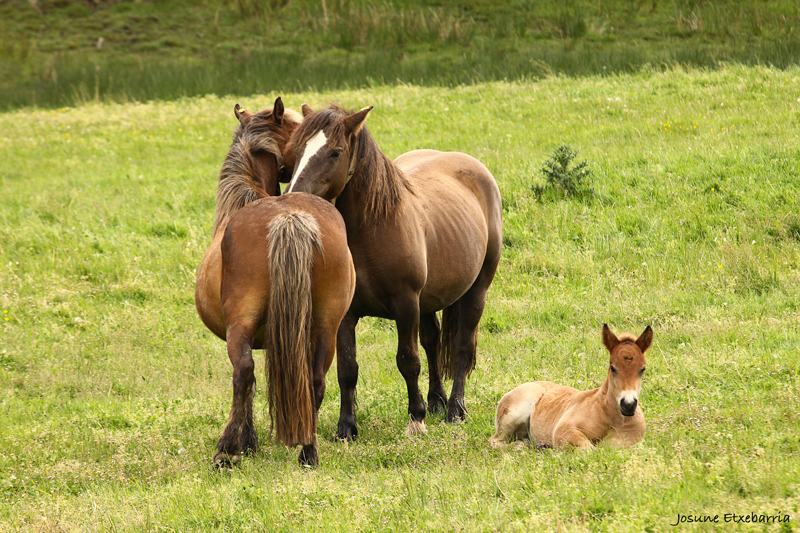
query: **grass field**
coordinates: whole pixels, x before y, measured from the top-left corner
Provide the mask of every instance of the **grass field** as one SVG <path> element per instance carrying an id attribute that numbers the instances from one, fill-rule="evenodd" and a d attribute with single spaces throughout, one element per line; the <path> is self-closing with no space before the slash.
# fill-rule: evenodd
<path id="1" fill-rule="evenodd" d="M 0 112 L 28 105 L 56 108 L 98 100 L 120 102 L 158 100 L 189 96 L 311 91 L 373 87 L 406 83 L 447 86 L 489 81 L 538 79 L 553 74 L 588 75 L 638 71 L 644 66 L 661 71 L 679 64 L 712 69 L 729 62 L 785 68 L 796 65 L 800 56 L 800 5 L 793 0 L 560 0 L 483 0 L 475 2 L 448 0 L 200 0 L 5 0 L 0 6 Z"/>
<path id="2" fill-rule="evenodd" d="M 584 78 L 550 76 L 538 81 L 492 82 L 448 88 L 408 85 L 283 94 L 287 106 L 325 106 L 331 99 L 350 107 L 375 106 L 368 127 L 391 158 L 418 146 L 467 152 L 481 159 L 496 176 L 504 199 L 504 251 L 479 334 L 478 365 L 467 386 L 468 420 L 455 426 L 429 416 L 427 436 L 406 437 L 405 386 L 394 364 L 394 325 L 372 318 L 359 323 L 359 441 L 346 445 L 334 442 L 339 393 L 334 369 L 320 416 L 321 467 L 309 472 L 296 467 L 296 453 L 268 442 L 265 391 L 258 392 L 257 421 L 262 450 L 233 472 L 214 473 L 210 462 L 230 405 L 230 370 L 223 344 L 203 328 L 193 307 L 194 272 L 210 239 L 216 176 L 231 138 L 234 102 L 255 110 L 272 104 L 276 93 L 121 104 L 90 102 L 77 107 L 10 111 L 0 116 L 0 531 L 373 531 L 707 531 L 709 524 L 674 524 L 679 516 L 768 515 L 790 519 L 779 524 L 724 523 L 715 527 L 736 531 L 793 531 L 800 519 L 800 377 L 800 69 L 728 66 L 712 71 L 677 68 Z M 642 443 L 626 451 L 603 448 L 589 454 L 525 449 L 501 453 L 488 448 L 496 403 L 503 393 L 525 380 L 544 379 L 588 389 L 601 383 L 608 363 L 599 332 L 602 324 L 639 333 L 650 323 L 656 332 L 641 399 L 649 429 Z M 538 197 L 530 188 L 544 184 L 539 168 L 561 141 L 575 147 L 594 169 L 593 196 L 579 200 Z"/>

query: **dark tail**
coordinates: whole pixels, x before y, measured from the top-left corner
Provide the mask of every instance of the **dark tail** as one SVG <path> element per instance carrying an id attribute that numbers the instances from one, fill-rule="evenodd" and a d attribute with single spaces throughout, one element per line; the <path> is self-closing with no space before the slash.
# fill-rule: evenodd
<path id="1" fill-rule="evenodd" d="M 312 347 L 311 331 L 312 321 L 312 272 L 315 251 L 323 252 L 318 224 L 312 215 L 304 213 L 289 213 L 277 216 L 269 225 L 269 265 L 270 283 L 269 300 L 267 306 L 265 344 L 267 355 L 267 372 L 270 414 L 277 441 L 288 446 L 312 443 L 316 429 L 314 422 L 314 395 L 311 371 Z"/>
<path id="2" fill-rule="evenodd" d="M 444 309 L 442 314 L 440 348 L 438 359 L 439 367 L 439 372 L 443 379 L 452 379 L 455 375 L 458 362 L 455 356 L 456 350 L 456 337 L 458 330 L 460 319 L 460 300 L 456 302 Z M 467 376 L 476 367 L 476 359 L 473 353 L 471 359 L 468 363 Z"/>

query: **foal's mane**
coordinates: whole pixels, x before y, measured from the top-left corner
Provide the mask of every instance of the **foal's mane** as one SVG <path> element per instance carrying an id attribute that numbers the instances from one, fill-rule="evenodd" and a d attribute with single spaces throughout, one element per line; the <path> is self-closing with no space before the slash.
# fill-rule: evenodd
<path id="1" fill-rule="evenodd" d="M 252 154 L 256 151 L 262 150 L 274 155 L 279 170 L 283 164 L 283 156 L 279 147 L 286 144 L 291 129 L 287 130 L 268 118 L 272 115 L 272 108 L 254 114 L 246 126 L 240 123 L 235 132 L 231 146 L 220 171 L 217 188 L 215 218 L 213 229 L 214 235 L 221 228 L 226 226 L 232 216 L 244 206 L 260 198 L 272 195 L 272 191 L 265 191 L 256 176 L 256 165 Z M 297 112 L 286 109 L 282 120 L 297 124 L 303 120 Z"/>
<path id="2" fill-rule="evenodd" d="M 380 149 L 370 134 L 366 126 L 363 124 L 356 135 L 357 142 L 354 173 L 348 184 L 360 199 L 359 207 L 368 219 L 385 220 L 396 214 L 404 191 L 411 192 L 411 187 L 406 177 Z M 315 133 L 332 125 L 329 131 L 329 138 L 345 134 L 344 119 L 354 113 L 332 103 L 328 109 L 321 110 L 306 117 L 301 127 L 302 131 L 296 145 L 302 145 Z"/>

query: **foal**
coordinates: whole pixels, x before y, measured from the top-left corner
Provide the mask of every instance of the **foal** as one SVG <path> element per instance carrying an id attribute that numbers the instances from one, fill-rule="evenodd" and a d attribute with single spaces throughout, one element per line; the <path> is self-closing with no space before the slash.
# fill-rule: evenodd
<path id="1" fill-rule="evenodd" d="M 638 400 L 645 363 L 644 353 L 651 347 L 653 332 L 649 325 L 638 338 L 625 332 L 617 338 L 604 323 L 602 334 L 603 342 L 610 353 L 610 364 L 605 382 L 599 388 L 583 391 L 549 382 L 533 382 L 520 385 L 503 396 L 498 404 L 495 423 L 496 432 L 488 441 L 493 448 L 504 448 L 506 442 L 517 439 L 531 441 L 536 444 L 551 447 L 569 445 L 584 449 L 591 449 L 604 438 L 621 448 L 633 445 L 641 439 L 645 431 L 645 422 Z"/>

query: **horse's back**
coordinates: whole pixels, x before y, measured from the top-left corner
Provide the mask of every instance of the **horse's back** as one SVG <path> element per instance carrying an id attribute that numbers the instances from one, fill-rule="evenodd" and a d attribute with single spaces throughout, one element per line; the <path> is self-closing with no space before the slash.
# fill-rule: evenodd
<path id="1" fill-rule="evenodd" d="M 532 441 L 549 446 L 557 446 L 552 436 L 555 430 L 570 410 L 581 391 L 571 387 L 548 382 L 536 382 L 542 389 L 542 393 L 535 407 L 531 412 L 529 431 Z"/>
<path id="2" fill-rule="evenodd" d="M 499 259 L 502 238 L 500 193 L 494 178 L 487 168 L 475 158 L 462 153 L 431 150 L 416 150 L 399 156 L 394 162 L 410 182 L 414 195 L 410 198 L 419 226 L 424 228 L 427 266 L 427 278 L 419 299 L 423 311 L 441 309 L 458 299 L 472 284 L 487 262 L 495 265 Z"/>
<path id="3" fill-rule="evenodd" d="M 405 153 L 394 160 L 395 165 L 407 175 L 413 181 L 415 186 L 425 189 L 431 186 L 436 186 L 438 181 L 442 181 L 445 187 L 451 188 L 455 182 L 461 185 L 471 192 L 473 196 L 481 202 L 487 215 L 494 210 L 498 213 L 501 207 L 499 189 L 493 176 L 486 166 L 478 160 L 470 155 L 458 152 L 441 152 L 436 150 L 422 149 Z"/>

